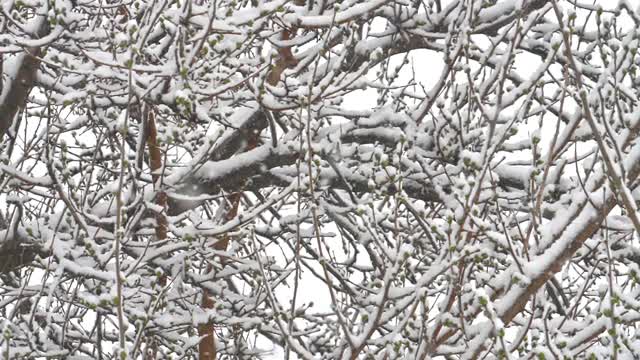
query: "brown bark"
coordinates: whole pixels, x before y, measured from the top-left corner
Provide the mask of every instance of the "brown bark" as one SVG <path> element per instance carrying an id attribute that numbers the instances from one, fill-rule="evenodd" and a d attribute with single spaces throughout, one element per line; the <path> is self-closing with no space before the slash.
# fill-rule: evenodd
<path id="1" fill-rule="evenodd" d="M 209 321 L 208 323 L 198 325 L 198 334 L 201 338 L 199 345 L 199 360 L 212 360 L 216 359 L 217 353 L 216 345 L 214 335 L 214 325 Z M 214 302 L 209 293 L 206 289 L 203 289 L 203 296 L 201 305 L 203 309 L 212 309 L 214 306 Z M 207 266 L 207 271 L 211 271 L 211 266 Z"/>
<path id="2" fill-rule="evenodd" d="M 149 163 L 154 189 L 156 193 L 155 203 L 160 206 L 166 211 L 167 209 L 167 194 L 162 190 L 161 181 L 161 172 L 163 168 L 163 157 L 157 139 L 157 129 L 155 121 L 155 114 L 150 106 L 144 117 L 146 132 L 146 141 L 149 153 Z M 155 234 L 157 240 L 165 240 L 167 237 L 167 221 L 165 212 L 156 214 L 156 221 Z M 145 356 L 148 360 L 153 360 L 157 359 L 158 344 L 155 339 L 150 339 Z M 166 274 L 162 274 L 159 280 L 160 286 L 165 287 L 167 280 Z"/>
<path id="3" fill-rule="evenodd" d="M 147 117 L 147 127 L 148 131 L 147 138 L 147 143 L 149 151 L 150 168 L 155 191 L 157 192 L 156 197 L 156 204 L 166 210 L 167 202 L 167 194 L 163 191 L 159 181 L 162 175 L 161 173 L 163 166 L 163 159 L 161 151 L 157 141 L 157 128 L 155 122 L 155 116 L 152 110 L 149 110 Z M 159 240 L 164 240 L 167 236 L 167 220 L 164 213 L 160 213 L 156 215 L 156 238 Z"/>
<path id="4" fill-rule="evenodd" d="M 284 47 L 279 49 L 279 56 L 274 66 L 271 70 L 267 77 L 267 82 L 269 85 L 274 86 L 280 81 L 282 74 L 286 68 L 291 68 L 297 65 L 297 61 L 293 55 L 290 47 Z M 282 33 L 282 40 L 284 41 L 289 40 L 295 35 L 296 29 L 285 29 Z"/>
<path id="5" fill-rule="evenodd" d="M 198 326 L 198 333 L 201 338 L 199 345 L 199 360 L 215 360 L 217 356 L 217 351 L 214 334 L 214 326 L 212 321 Z M 267 77 L 267 82 L 274 87 L 280 80 L 282 74 L 285 69 L 295 66 L 297 62 L 292 53 L 290 47 L 284 47 L 279 49 L 279 57 L 275 65 L 271 70 Z M 230 195 L 228 198 L 229 209 L 225 216 L 225 220 L 229 221 L 237 216 L 243 183 L 239 188 L 239 191 Z M 249 129 L 245 132 L 247 140 L 247 145 L 244 151 L 249 151 L 256 148 L 259 142 L 259 132 L 253 129 Z M 214 309 L 215 302 L 207 290 L 203 288 L 203 296 L 201 305 L 203 309 Z M 218 251 L 223 251 L 227 249 L 230 239 L 229 234 L 224 234 L 222 238 L 214 244 L 214 249 Z M 282 40 L 289 40 L 294 35 L 296 30 L 285 29 L 282 34 Z M 210 264 L 206 267 L 209 274 L 213 269 Z"/>
<path id="6" fill-rule="evenodd" d="M 215 360 L 217 355 L 217 351 L 214 334 L 214 326 L 212 321 L 198 326 L 198 334 L 202 339 L 199 344 L 199 360 Z M 229 221 L 237 216 L 240 201 L 242 193 L 237 192 L 230 195 L 228 199 L 229 208 L 225 216 L 225 221 Z M 208 290 L 203 289 L 203 296 L 201 305 L 203 309 L 214 309 L 215 303 Z M 230 240 L 229 234 L 224 234 L 221 239 L 214 244 L 213 248 L 218 251 L 226 251 Z M 255 132 L 250 135 L 246 150 L 250 150 L 256 147 L 258 143 L 258 133 Z M 210 263 L 207 267 L 207 274 L 214 270 Z M 221 261 L 224 263 L 224 259 Z"/>
<path id="7" fill-rule="evenodd" d="M 217 351 L 214 334 L 214 324 L 210 322 L 208 323 L 199 325 L 198 328 L 199 335 L 202 339 L 199 344 L 199 360 L 212 360 L 216 359 Z M 230 209 L 228 211 L 225 217 L 226 221 L 232 220 L 237 214 L 241 197 L 241 193 L 234 193 L 229 198 Z M 207 289 L 203 289 L 203 296 L 201 305 L 203 309 L 213 309 L 215 303 Z M 215 250 L 222 251 L 226 250 L 229 242 L 229 234 L 224 234 L 222 238 L 217 242 L 213 246 Z M 209 264 L 206 269 L 208 273 L 212 271 L 213 267 Z"/>

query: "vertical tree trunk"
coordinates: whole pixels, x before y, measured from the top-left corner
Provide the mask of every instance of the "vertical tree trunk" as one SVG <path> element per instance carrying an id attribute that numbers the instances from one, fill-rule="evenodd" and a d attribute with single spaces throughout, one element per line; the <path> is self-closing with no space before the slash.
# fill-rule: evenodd
<path id="1" fill-rule="evenodd" d="M 153 109 L 149 107 L 143 117 L 146 122 L 146 140 L 149 153 L 149 161 L 153 184 L 156 194 L 155 203 L 167 211 L 167 194 L 162 190 L 161 181 L 163 160 L 161 151 L 157 141 L 157 129 Z M 156 239 L 160 241 L 167 239 L 167 221 L 165 212 L 156 214 L 156 226 L 155 231 Z M 152 338 L 148 343 L 145 358 L 149 360 L 157 360 L 158 345 L 156 339 Z M 166 274 L 162 274 L 159 280 L 159 284 L 162 288 L 166 285 L 167 279 Z"/>
<path id="2" fill-rule="evenodd" d="M 217 353 L 213 323 L 209 322 L 209 323 L 199 325 L 198 329 L 200 337 L 203 337 L 199 344 L 199 360 L 212 360 L 216 359 Z M 235 193 L 228 197 L 230 207 L 225 217 L 226 222 L 233 219 L 237 214 L 241 197 L 241 193 Z M 202 308 L 205 309 L 213 309 L 214 306 L 214 302 L 207 289 L 203 289 Z M 229 234 L 224 234 L 222 238 L 214 244 L 214 250 L 223 251 L 228 247 L 229 239 Z M 213 269 L 210 263 L 207 267 L 207 273 L 210 273 Z"/>
<path id="3" fill-rule="evenodd" d="M 202 339 L 199 344 L 199 360 L 215 360 L 217 355 L 214 333 L 214 326 L 210 321 L 209 323 L 200 325 L 198 328 L 199 335 Z M 267 82 L 274 87 L 280 80 L 282 74 L 285 69 L 295 66 L 297 62 L 292 53 L 290 47 L 284 47 L 279 49 L 279 57 L 274 66 L 269 73 L 267 77 Z M 228 197 L 230 207 L 225 216 L 226 221 L 232 220 L 237 214 L 242 192 L 237 192 Z M 255 131 L 249 131 L 247 135 L 247 145 L 244 151 L 248 151 L 253 149 L 258 145 L 259 137 L 259 132 Z M 215 304 L 208 291 L 203 288 L 202 309 L 213 309 Z M 222 238 L 214 245 L 214 249 L 220 251 L 226 250 L 230 240 L 228 234 L 224 234 Z M 295 33 L 297 29 L 284 29 L 282 33 L 282 40 L 289 40 Z M 211 265 L 207 265 L 207 273 L 212 271 Z"/>

